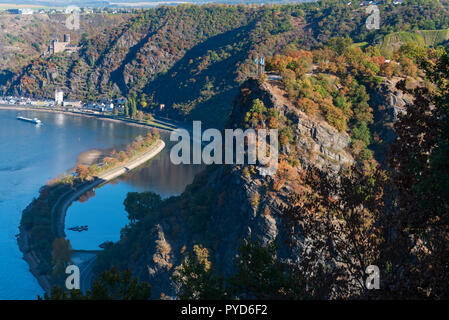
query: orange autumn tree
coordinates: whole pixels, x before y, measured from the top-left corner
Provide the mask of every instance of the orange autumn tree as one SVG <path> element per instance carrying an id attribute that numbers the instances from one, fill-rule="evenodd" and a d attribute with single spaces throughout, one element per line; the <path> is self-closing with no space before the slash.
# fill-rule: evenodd
<path id="1" fill-rule="evenodd" d="M 85 166 L 86 165 L 79 164 L 76 168 L 75 170 L 81 180 L 85 180 L 89 175 L 89 167 Z"/>

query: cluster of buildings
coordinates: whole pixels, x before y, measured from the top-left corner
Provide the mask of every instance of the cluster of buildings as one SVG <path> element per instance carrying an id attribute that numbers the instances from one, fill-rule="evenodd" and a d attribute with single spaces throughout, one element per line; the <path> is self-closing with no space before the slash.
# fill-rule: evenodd
<path id="1" fill-rule="evenodd" d="M 61 89 L 57 89 L 55 92 L 54 100 L 36 99 L 21 97 L 10 96 L 0 97 L 0 104 L 19 105 L 39 107 L 60 108 L 73 111 L 85 111 L 98 113 L 99 112 L 112 112 L 116 109 L 122 112 L 126 101 L 125 97 L 112 100 L 104 99 L 94 102 L 84 103 L 79 100 L 64 100 L 64 93 Z"/>
<path id="2" fill-rule="evenodd" d="M 55 92 L 54 107 L 61 107 L 69 109 L 74 109 L 80 111 L 106 112 L 113 112 L 115 108 L 121 111 L 123 107 L 126 102 L 126 98 L 121 98 L 113 100 L 108 99 L 104 99 L 94 102 L 84 103 L 79 100 L 64 100 L 64 92 L 60 89 L 56 89 Z"/>
<path id="3" fill-rule="evenodd" d="M 34 13 L 35 12 L 31 9 L 27 8 L 22 8 L 24 9 L 7 9 L 8 13 L 13 14 L 26 15 L 30 15 Z"/>
<path id="4" fill-rule="evenodd" d="M 7 14 L 18 15 L 46 14 L 68 14 L 72 13 L 72 9 L 62 8 L 37 9 L 25 8 L 20 8 L 8 9 L 4 10 Z M 81 7 L 79 9 L 79 13 L 82 14 L 107 13 L 113 14 L 124 13 L 132 13 L 140 9 L 134 8 L 111 8 L 103 7 L 93 8 Z"/>
<path id="5" fill-rule="evenodd" d="M 359 5 L 362 6 L 379 5 L 384 3 L 384 1 L 380 0 L 376 1 L 363 1 L 359 2 Z M 404 0 L 395 0 L 391 2 L 392 4 L 397 5 L 402 4 Z M 348 2 L 348 5 L 352 4 L 350 3 L 352 2 Z"/>
<path id="6" fill-rule="evenodd" d="M 36 100 L 29 98 L 10 96 L 6 96 L 4 97 L 0 97 L 0 104 L 7 105 L 28 105 L 40 107 L 50 107 L 54 106 L 54 101 L 50 100 Z"/>

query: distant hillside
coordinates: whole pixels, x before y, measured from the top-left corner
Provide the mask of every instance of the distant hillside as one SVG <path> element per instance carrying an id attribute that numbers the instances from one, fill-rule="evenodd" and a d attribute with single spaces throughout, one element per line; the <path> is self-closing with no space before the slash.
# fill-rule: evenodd
<path id="1" fill-rule="evenodd" d="M 36 59 L 10 80 L 6 88 L 6 93 L 39 97 L 53 97 L 55 88 L 60 87 L 67 93 L 67 97 L 88 100 L 102 98 L 111 98 L 146 93 L 148 106 L 156 108 L 163 103 L 169 107 L 170 116 L 194 117 L 198 119 L 206 118 L 211 124 L 222 125 L 230 108 L 239 81 L 256 72 L 252 59 L 258 54 L 270 54 L 282 48 L 284 42 L 302 38 L 302 18 L 292 16 L 288 11 L 278 12 L 277 8 L 260 8 L 229 6 L 176 6 L 148 10 L 123 22 L 120 26 L 110 28 L 99 34 L 94 34 L 81 40 L 79 44 L 82 48 L 78 54 L 68 55 L 63 53 Z"/>
<path id="2" fill-rule="evenodd" d="M 176 1 L 166 0 L 138 0 L 134 1 L 118 0 L 114 1 L 94 0 L 17 0 L 13 1 L 9 0 L 0 0 L 0 4 L 7 4 L 11 6 L 29 5 L 53 7 L 63 7 L 69 5 L 74 5 L 82 7 L 121 7 L 119 8 L 128 7 L 146 7 L 155 6 L 164 3 L 170 4 L 179 3 L 177 4 L 186 3 L 195 3 L 199 4 L 210 3 L 245 4 L 252 3 L 291 3 L 315 1 L 316 0 L 301 0 L 297 1 L 293 0 L 187 0 L 189 1 L 181 0 Z"/>
<path id="3" fill-rule="evenodd" d="M 14 71 L 4 83 L 2 93 L 38 97 L 53 97 L 55 88 L 61 87 L 69 99 L 91 100 L 136 95 L 139 102 L 146 100 L 139 107 L 151 112 L 159 112 L 159 104 L 166 105 L 162 115 L 184 121 L 195 119 L 206 121 L 208 125 L 222 127 L 230 112 L 233 98 L 240 83 L 256 73 L 255 58 L 283 52 L 287 46 L 308 49 L 321 46 L 336 36 L 349 36 L 359 43 L 374 44 L 377 38 L 409 27 L 418 28 L 426 25 L 426 21 L 431 20 L 435 28 L 449 27 L 447 7 L 437 1 L 424 1 L 419 7 L 412 5 L 395 6 L 385 5 L 381 7 L 382 21 L 380 30 L 369 30 L 365 28 L 366 13 L 356 4 L 348 5 L 346 1 L 322 1 L 320 2 L 275 6 L 183 5 L 145 10 L 137 14 L 116 15 L 122 17 L 122 21 L 108 27 L 101 32 L 88 32 L 79 40 L 80 52 L 74 55 L 58 54 L 51 57 L 42 57 L 34 59 L 19 72 Z"/>
<path id="4" fill-rule="evenodd" d="M 44 52 L 48 46 L 50 40 L 56 37 L 62 39 L 64 33 L 70 33 L 72 39 L 76 44 L 80 40 L 83 34 L 94 34 L 105 28 L 109 28 L 122 22 L 128 17 L 125 15 L 115 15 L 99 14 L 83 15 L 80 21 L 80 30 L 74 32 L 66 28 L 65 24 L 66 16 L 62 14 L 56 15 L 39 14 L 31 15 L 13 15 L 2 13 L 0 17 L 0 70 L 8 69 L 13 71 L 29 63 L 30 60 L 36 58 Z"/>

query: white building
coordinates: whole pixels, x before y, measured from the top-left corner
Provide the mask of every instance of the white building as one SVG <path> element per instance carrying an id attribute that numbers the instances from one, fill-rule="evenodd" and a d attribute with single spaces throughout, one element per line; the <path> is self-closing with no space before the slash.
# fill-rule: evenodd
<path id="1" fill-rule="evenodd" d="M 67 101 L 63 101 L 63 105 L 64 107 L 68 107 L 81 108 L 82 106 L 82 101 L 76 100 L 65 100 Z"/>
<path id="2" fill-rule="evenodd" d="M 62 90 L 58 89 L 56 90 L 55 91 L 55 105 L 63 105 L 63 98 L 64 94 Z"/>
<path id="3" fill-rule="evenodd" d="M 30 15 L 32 15 L 33 14 L 33 10 L 28 8 L 24 8 L 22 9 L 10 9 L 7 11 L 11 14 Z"/>
<path id="4" fill-rule="evenodd" d="M 26 9 L 20 9 L 20 13 L 23 15 L 32 15 L 34 13 L 32 9 L 24 8 Z"/>

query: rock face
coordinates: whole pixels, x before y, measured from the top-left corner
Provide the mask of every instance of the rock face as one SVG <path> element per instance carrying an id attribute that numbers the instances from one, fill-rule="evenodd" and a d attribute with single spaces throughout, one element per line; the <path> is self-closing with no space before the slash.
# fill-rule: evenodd
<path id="1" fill-rule="evenodd" d="M 393 118 L 393 121 L 396 121 L 398 119 L 398 115 L 401 114 L 406 113 L 406 106 L 412 103 L 412 97 L 403 93 L 402 91 L 398 90 L 395 86 L 395 82 L 387 80 L 381 87 L 380 92 L 381 90 L 381 95 L 384 94 L 385 100 L 385 105 L 386 109 L 390 114 Z"/>
<path id="2" fill-rule="evenodd" d="M 345 150 L 349 144 L 349 138 L 346 133 L 341 133 L 324 122 L 314 121 L 293 107 L 273 90 L 270 84 L 249 80 L 240 88 L 240 94 L 236 97 L 228 128 L 243 128 L 244 117 L 254 99 L 261 99 L 267 108 L 275 108 L 282 115 L 286 115 L 294 129 L 295 142 L 280 152 L 282 157 L 294 153 L 298 155 L 299 165 L 293 166 L 286 164 L 278 172 L 282 171 L 283 179 L 282 185 L 278 176 L 262 176 L 248 166 L 224 165 L 210 167 L 196 178 L 193 184 L 187 188 L 183 195 L 172 201 L 173 208 L 161 209 L 161 218 L 154 224 L 145 241 L 144 250 L 135 261 L 128 265 L 141 279 L 151 282 L 154 297 L 159 297 L 161 293 L 175 297 L 177 289 L 170 278 L 177 265 L 181 264 L 186 252 L 190 251 L 194 244 L 201 244 L 209 250 L 212 264 L 216 270 L 225 274 L 231 274 L 234 270 L 234 261 L 239 245 L 246 239 L 258 240 L 262 244 L 266 244 L 277 238 L 280 240 L 279 257 L 295 262 L 299 256 L 301 238 L 298 234 L 297 247 L 291 247 L 284 244 L 287 234 L 277 213 L 279 205 L 285 203 L 290 191 L 297 189 L 299 173 L 302 169 L 313 164 L 332 173 L 337 173 L 345 167 L 353 162 L 351 155 Z"/>
<path id="3" fill-rule="evenodd" d="M 241 89 L 240 94 L 236 99 L 229 126 L 235 128 L 244 126 L 242 121 L 244 114 L 248 111 L 252 101 L 257 98 L 261 100 L 267 108 L 275 108 L 281 116 L 285 116 L 294 125 L 294 134 L 296 142 L 294 146 L 300 155 L 298 160 L 301 162 L 303 169 L 312 164 L 322 169 L 331 171 L 337 173 L 346 166 L 353 164 L 353 157 L 345 150 L 349 147 L 350 141 L 349 136 L 345 133 L 341 133 L 324 121 L 313 120 L 304 113 L 292 106 L 288 99 L 284 97 L 282 91 L 275 90 L 271 84 L 267 83 L 261 83 L 252 79 L 247 81 Z M 284 153 L 289 154 L 291 147 L 283 149 Z"/>
<path id="4" fill-rule="evenodd" d="M 406 112 L 406 106 L 413 103 L 413 97 L 404 93 L 396 88 L 396 83 L 403 79 L 399 78 L 394 78 L 391 80 L 387 80 L 376 89 L 370 92 L 370 106 L 373 107 L 375 131 L 379 133 L 380 142 L 376 148 L 375 146 L 375 155 L 377 160 L 382 162 L 385 158 L 387 147 L 395 138 L 395 134 L 393 128 L 394 122 L 397 121 L 399 115 Z"/>
<path id="5" fill-rule="evenodd" d="M 316 166 L 322 169 L 327 169 L 333 172 L 337 172 L 341 170 L 344 165 L 350 165 L 353 161 L 352 157 L 344 150 L 349 146 L 350 142 L 349 136 L 346 134 L 340 134 L 336 132 L 336 130 L 327 125 L 317 123 L 305 117 L 298 117 L 298 121 L 296 134 L 300 137 L 298 147 L 301 149 L 313 152 L 316 156 L 315 158 L 304 164 L 309 165 L 311 161 Z"/>

